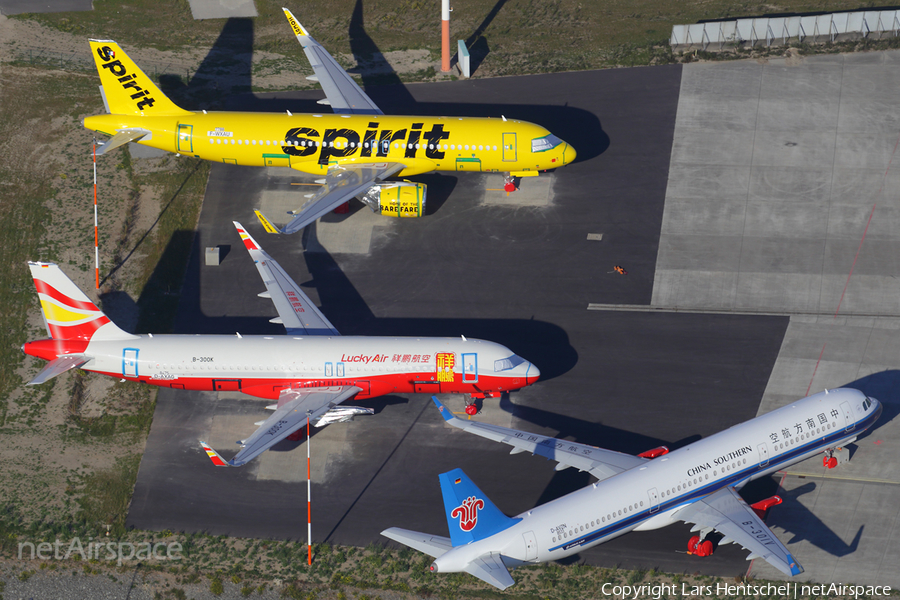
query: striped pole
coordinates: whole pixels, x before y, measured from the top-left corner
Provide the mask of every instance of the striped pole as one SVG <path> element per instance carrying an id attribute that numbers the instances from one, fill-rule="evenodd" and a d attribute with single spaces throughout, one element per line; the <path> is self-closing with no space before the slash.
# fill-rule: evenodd
<path id="1" fill-rule="evenodd" d="M 307 456 L 308 478 L 308 565 L 311 565 L 312 561 L 311 542 L 311 484 L 310 451 L 310 446 L 311 442 L 310 437 L 310 422 L 309 415 L 308 413 L 307 422 Z"/>
<path id="2" fill-rule="evenodd" d="M 446 72 L 450 71 L 450 55 L 449 51 L 450 43 L 450 0 L 442 0 L 442 56 L 441 71 Z"/>
<path id="3" fill-rule="evenodd" d="M 97 172 L 96 149 L 96 139 L 93 139 L 92 144 L 93 166 L 93 197 L 94 219 L 95 247 L 95 281 L 96 289 L 99 290 L 100 283 L 99 272 L 99 246 L 98 223 L 97 192 Z"/>

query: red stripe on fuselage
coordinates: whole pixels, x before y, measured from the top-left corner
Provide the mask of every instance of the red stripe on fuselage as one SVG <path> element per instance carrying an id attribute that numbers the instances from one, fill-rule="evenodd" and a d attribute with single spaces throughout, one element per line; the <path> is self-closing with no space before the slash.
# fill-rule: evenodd
<path id="1" fill-rule="evenodd" d="M 416 384 L 439 383 L 431 380 L 415 380 L 416 374 L 405 373 L 374 376 L 356 379 L 340 378 L 311 378 L 307 379 L 287 378 L 250 378 L 241 373 L 223 373 L 215 377 L 185 377 L 181 376 L 171 379 L 154 379 L 149 376 L 125 377 L 127 379 L 161 387 L 174 387 L 198 391 L 207 391 L 214 390 L 214 381 L 241 379 L 240 391 L 251 396 L 267 399 L 278 399 L 281 390 L 288 388 L 344 386 L 357 385 L 363 389 L 355 398 L 364 399 L 376 397 L 391 393 L 415 393 Z M 440 393 L 480 393 L 510 391 L 525 387 L 524 378 L 498 377 L 487 377 L 481 374 L 478 383 L 461 383 L 462 374 L 456 374 L 456 381 L 440 383 Z M 111 377 L 122 378 L 123 374 L 119 372 L 94 371 Z"/>

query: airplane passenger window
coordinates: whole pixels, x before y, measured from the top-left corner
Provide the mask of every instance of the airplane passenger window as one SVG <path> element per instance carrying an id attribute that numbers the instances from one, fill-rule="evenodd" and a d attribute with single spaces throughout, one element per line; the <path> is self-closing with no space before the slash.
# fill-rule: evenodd
<path id="1" fill-rule="evenodd" d="M 497 146 L 495 144 L 492 148 L 493 151 L 496 151 L 497 150 Z"/>
<path id="2" fill-rule="evenodd" d="M 552 539 L 552 543 L 553 541 L 555 544 L 556 540 L 556 537 L 553 537 Z"/>
<path id="3" fill-rule="evenodd" d="M 469 146 L 467 143 L 465 146 L 465 150 L 469 150 Z"/>
<path id="4" fill-rule="evenodd" d="M 479 150 L 483 150 L 484 149 L 483 145 L 479 145 L 478 148 Z"/>

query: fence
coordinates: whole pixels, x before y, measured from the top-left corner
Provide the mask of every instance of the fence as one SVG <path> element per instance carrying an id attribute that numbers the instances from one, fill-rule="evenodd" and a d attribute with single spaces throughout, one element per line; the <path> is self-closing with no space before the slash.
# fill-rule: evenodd
<path id="1" fill-rule="evenodd" d="M 706 51 L 711 44 L 721 49 L 728 45 L 746 45 L 753 46 L 763 41 L 766 47 L 786 44 L 793 40 L 816 43 L 873 37 L 897 36 L 900 31 L 900 9 L 879 11 L 863 11 L 804 16 L 750 18 L 725 21 L 673 26 L 669 44 L 676 49 L 684 49 L 699 46 Z"/>

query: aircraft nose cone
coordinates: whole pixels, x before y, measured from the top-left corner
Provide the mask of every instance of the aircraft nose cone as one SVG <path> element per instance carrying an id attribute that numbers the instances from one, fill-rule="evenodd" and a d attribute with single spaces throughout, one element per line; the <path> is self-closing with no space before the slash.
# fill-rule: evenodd
<path id="1" fill-rule="evenodd" d="M 541 373 L 537 366 L 530 362 L 526 374 L 526 385 L 537 381 L 540 377 Z"/>
<path id="2" fill-rule="evenodd" d="M 577 152 L 570 144 L 566 143 L 563 152 L 563 164 L 569 164 L 574 162 L 577 156 Z"/>

